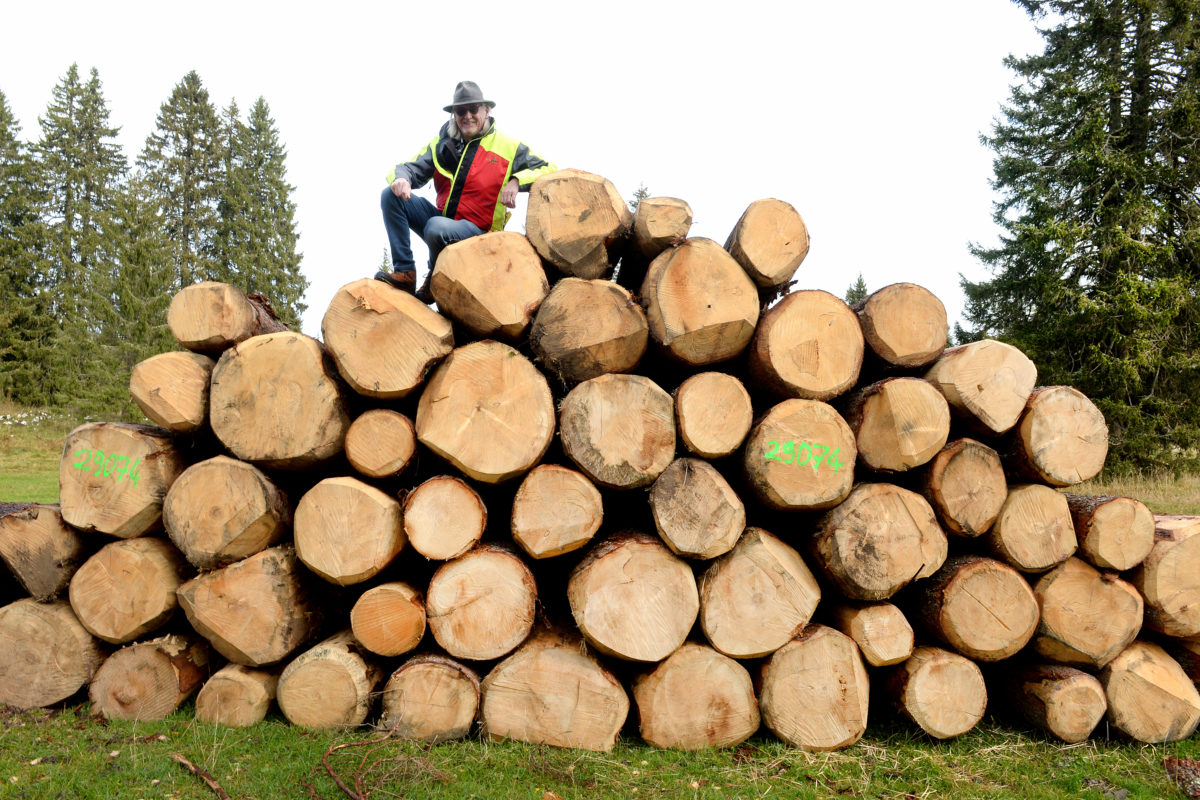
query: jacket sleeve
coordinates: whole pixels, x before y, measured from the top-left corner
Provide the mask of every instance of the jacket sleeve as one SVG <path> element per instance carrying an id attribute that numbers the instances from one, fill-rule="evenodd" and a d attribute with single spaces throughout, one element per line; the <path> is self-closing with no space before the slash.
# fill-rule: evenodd
<path id="1" fill-rule="evenodd" d="M 433 158 L 433 150 L 438 140 L 436 136 L 432 141 L 424 146 L 412 160 L 396 165 L 390 173 L 386 176 L 386 180 L 389 185 L 397 179 L 402 177 L 407 179 L 414 190 L 424 186 L 433 176 L 435 169 Z"/>
<path id="2" fill-rule="evenodd" d="M 528 191 L 532 183 L 540 176 L 552 173 L 557 171 L 557 166 L 532 152 L 526 143 L 522 142 L 518 146 L 512 165 L 510 177 L 518 179 L 520 191 Z"/>

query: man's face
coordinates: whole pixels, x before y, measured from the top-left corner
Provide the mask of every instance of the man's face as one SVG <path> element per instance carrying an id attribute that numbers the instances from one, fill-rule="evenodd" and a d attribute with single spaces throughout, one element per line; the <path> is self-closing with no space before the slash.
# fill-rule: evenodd
<path id="1" fill-rule="evenodd" d="M 483 129 L 489 114 L 489 107 L 482 103 L 474 103 L 465 105 L 455 106 L 454 112 L 458 128 L 464 138 L 469 139 L 479 134 Z"/>

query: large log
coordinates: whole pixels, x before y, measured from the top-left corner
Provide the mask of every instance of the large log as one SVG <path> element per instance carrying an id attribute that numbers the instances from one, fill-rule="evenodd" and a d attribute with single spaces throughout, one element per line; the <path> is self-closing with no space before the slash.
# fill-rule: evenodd
<path id="1" fill-rule="evenodd" d="M 275 697 L 282 713 L 292 724 L 313 729 L 328 729 L 363 724 L 370 710 L 375 689 L 383 678 L 383 672 L 373 656 L 362 649 L 350 630 L 343 630 L 317 644 L 288 663 L 279 676 Z"/>
<path id="2" fill-rule="evenodd" d="M 237 343 L 258 335 L 283 331 L 287 329 L 261 294 L 246 295 L 236 288 L 226 283 L 203 281 L 185 287 L 173 296 L 167 312 L 167 324 L 177 342 L 187 350 L 214 355 Z"/>
<path id="3" fill-rule="evenodd" d="M 760 708 L 764 724 L 788 744 L 809 751 L 827 751 L 847 747 L 858 741 L 866 730 L 869 698 L 869 679 L 857 647 L 851 638 L 832 628 L 815 624 L 809 626 L 796 638 L 771 655 L 763 665 L 760 684 Z"/>
<path id="4" fill-rule="evenodd" d="M 345 285 L 336 292 L 322 320 L 322 335 L 326 348 L 344 379 L 355 392 L 369 397 L 392 399 L 405 397 L 422 384 L 428 371 L 451 352 L 455 344 L 450 321 L 410 294 L 380 281 L 363 278 Z"/>
<path id="5" fill-rule="evenodd" d="M 1134 587 L 1111 573 L 1102 573 L 1082 560 L 1070 558 L 1040 578 L 1033 588 L 1042 614 L 1033 646 L 1048 661 L 1090 669 L 1102 668 L 1134 641 L 1142 626 L 1144 600 Z"/>
<path id="6" fill-rule="evenodd" d="M 409 584 L 397 580 L 377 585 L 364 592 L 355 602 L 349 614 L 351 629 L 356 639 L 371 652 L 385 656 L 397 656 L 411 651 L 422 641 L 426 628 L 426 612 L 424 598 L 421 593 Z"/>
<path id="7" fill-rule="evenodd" d="M 887 666 L 899 663 L 911 656 L 914 646 L 914 631 L 906 616 L 898 607 L 888 602 L 863 603 L 841 602 L 833 605 L 830 611 L 833 626 L 854 640 L 867 663 L 873 667 Z"/>
<path id="8" fill-rule="evenodd" d="M 720 473 L 709 463 L 700 459 L 681 458 L 675 460 L 655 481 L 650 490 L 649 503 L 657 531 L 662 539 L 675 554 L 689 558 L 709 560 L 722 555 L 732 549 L 746 526 L 746 511 L 741 499 Z"/>
<path id="9" fill-rule="evenodd" d="M 146 642 L 130 644 L 113 653 L 98 669 L 89 687 L 89 695 L 92 711 L 110 720 L 146 721 L 161 720 L 176 710 L 208 679 L 211 670 L 209 645 L 199 637 L 173 634 Z"/>
<path id="10" fill-rule="evenodd" d="M 417 439 L 469 477 L 492 485 L 525 473 L 538 463 L 550 445 L 555 429 L 555 412 L 551 393 L 545 377 L 531 362 L 510 346 L 487 339 L 458 348 L 437 368 L 421 395 L 416 416 Z"/>
<path id="11" fill-rule="evenodd" d="M 731 359 L 745 350 L 754 335 L 760 312 L 758 294 L 754 284 L 743 269 L 720 245 L 708 239 L 692 238 L 660 254 L 649 266 L 640 293 L 646 308 L 651 337 L 671 357 L 689 366 L 707 365 Z"/>
<path id="12" fill-rule="evenodd" d="M 477 338 L 495 338 L 514 343 L 524 336 L 550 289 L 549 282 L 539 257 L 526 237 L 516 232 L 494 231 L 453 243 L 441 251 L 430 279 L 430 291 L 440 311 L 461 324 Z"/>
<path id="13" fill-rule="evenodd" d="M 298 333 L 283 332 L 251 338 L 224 352 L 213 371 L 210 392 L 210 426 L 219 439 L 237 457 L 264 467 L 299 470 L 320 464 L 342 453 L 346 430 L 350 424 L 340 379 L 320 342 Z"/>
<path id="14" fill-rule="evenodd" d="M 1126 735 L 1140 742 L 1155 744 L 1179 741 L 1191 736 L 1200 721 L 1200 693 L 1178 664 L 1158 645 L 1142 641 L 1136 641 L 1104 667 L 1098 677 L 1104 687 L 1108 703 L 1107 717 L 1111 725 Z"/>
<path id="15" fill-rule="evenodd" d="M 631 688 L 638 714 L 639 731 L 644 741 L 652 747 L 688 750 L 729 747 L 739 744 L 756 732 L 760 723 L 760 715 L 750 674 L 744 666 L 704 645 L 685 643 L 653 669 L 638 676 Z"/>
<path id="16" fill-rule="evenodd" d="M 0 640 L 5 644 L 0 649 L 0 704 L 23 709 L 48 706 L 71 697 L 90 681 L 106 655 L 99 642 L 84 629 L 65 599 L 42 603 L 26 597 L 0 608 Z"/>
<path id="17" fill-rule="evenodd" d="M 1153 513 L 1143 502 L 1130 497 L 1093 496 L 1067 493 L 1067 498 L 1079 546 L 1077 555 L 1100 569 L 1123 571 L 1134 568 L 1148 556 L 1155 542 L 1155 521 Z"/>
<path id="18" fill-rule="evenodd" d="M 731 552 L 716 560 L 700 579 L 700 625 L 710 644 L 723 654 L 736 658 L 755 658 L 765 656 L 781 647 L 801 632 L 811 619 L 821 595 L 817 581 L 797 551 L 770 533 L 760 528 L 751 527 L 746 530 Z"/>
<path id="19" fill-rule="evenodd" d="M 603 504 L 601 495 L 592 482 L 580 472 L 557 465 L 543 464 L 530 471 L 518 488 L 513 501 L 510 524 L 512 538 L 533 558 L 540 559 L 559 555 L 579 549 L 588 543 L 599 529 L 603 519 Z"/>
<path id="20" fill-rule="evenodd" d="M 576 625 L 589 642 L 602 653 L 630 661 L 660 661 L 684 642 L 696 619 L 699 608 L 698 590 L 690 567 L 667 549 L 657 537 L 635 532 L 627 532 L 610 538 L 593 547 L 572 571 L 568 583 L 567 596 Z"/>
<path id="21" fill-rule="evenodd" d="M 925 288 L 911 283 L 895 283 L 877 290 L 855 306 L 865 342 L 878 361 L 890 369 L 918 369 L 926 366 L 940 357 L 946 347 L 948 334 L 948 322 L 945 307 L 939 299 Z"/>
<path id="22" fill-rule="evenodd" d="M 345 451 L 347 460 L 356 471 L 369 478 L 391 478 L 400 475 L 412 463 L 417 451 L 417 441 L 415 427 L 409 417 L 390 409 L 371 409 L 358 416 L 351 424 L 346 434 Z"/>
<path id="23" fill-rule="evenodd" d="M 1033 391 L 1019 420 L 1012 432 L 1012 443 L 1008 453 L 1010 469 L 1022 478 L 1060 487 L 1074 485 L 1095 477 L 1103 467 L 1108 449 L 1108 429 L 1101 412 L 1083 393 L 1069 386 L 1038 387 Z"/>
<path id="24" fill-rule="evenodd" d="M 75 428 L 66 438 L 59 470 L 60 512 L 64 521 L 82 531 L 103 533 L 122 538 L 131 538 L 162 529 L 162 498 L 186 466 L 182 455 L 176 450 L 173 438 L 162 428 L 121 423 L 88 423 Z"/>
<path id="25" fill-rule="evenodd" d="M 204 570 L 218 568 L 261 551 L 281 541 L 288 533 L 292 520 L 292 514 L 288 499 L 269 477 L 252 465 L 226 456 L 217 456 L 188 467 L 168 489 L 163 507 L 164 523 L 171 540 L 195 567 Z"/>
<path id="26" fill-rule="evenodd" d="M 297 556 L 308 568 L 327 581 L 340 585 L 360 583 L 375 576 L 392 562 L 406 544 L 400 503 L 380 490 L 353 477 L 335 477 L 323 479 L 301 497 L 295 512 L 294 541 Z"/>
<path id="27" fill-rule="evenodd" d="M 605 277 L 610 271 L 630 232 L 633 216 L 614 185 L 603 177 L 575 169 L 566 169 L 541 177 L 531 185 L 525 223 L 526 235 L 540 256 L 565 275 L 588 279 Z"/>
<path id="28" fill-rule="evenodd" d="M 409 543 L 417 552 L 428 559 L 445 561 L 463 555 L 480 541 L 487 525 L 487 508 L 477 492 L 464 481 L 454 476 L 435 476 L 415 487 L 403 501 L 403 527 Z"/>
<path id="29" fill-rule="evenodd" d="M 488 660 L 503 657 L 523 642 L 532 630 L 537 602 L 537 590 L 532 572 L 515 553 L 501 546 L 485 544 L 441 566 L 430 580 L 426 596 L 426 615 L 429 628 L 438 644 L 453 657 L 471 660 Z"/>
<path id="30" fill-rule="evenodd" d="M 1047 664 L 1026 664 L 1004 670 L 995 681 L 995 694 L 1007 708 L 1014 710 L 1027 721 L 1069 744 L 1075 744 L 1086 740 L 1107 711 L 1107 701 L 1102 684 L 1092 675 L 1072 667 Z"/>
<path id="31" fill-rule="evenodd" d="M 538 310 L 529 333 L 529 342 L 539 362 L 563 382 L 576 383 L 610 372 L 629 372 L 638 366 L 647 348 L 649 331 L 645 313 L 627 290 L 611 281 L 566 278 L 557 282 Z"/>
<path id="32" fill-rule="evenodd" d="M 821 401 L 790 398 L 770 408 L 752 428 L 743 451 L 743 468 L 749 485 L 757 499 L 772 508 L 780 510 L 805 510 L 830 508 L 844 501 L 853 487 L 855 461 L 857 456 L 854 434 L 844 420 L 833 407 Z"/>
<path id="33" fill-rule="evenodd" d="M 826 401 L 846 392 L 858 381 L 863 360 L 864 340 L 856 315 L 842 300 L 827 292 L 819 290 L 804 290 L 790 293 L 764 313 L 756 328 L 749 352 L 749 372 L 761 386 L 780 397 L 796 397 Z"/>
<path id="34" fill-rule="evenodd" d="M 1064 561 L 1076 551 L 1077 544 L 1066 496 L 1043 484 L 1017 484 L 1009 487 L 1008 494 L 994 523 L 986 535 L 986 542 L 996 556 L 1020 571 L 1034 573 L 1043 572 Z"/>
<path id="35" fill-rule="evenodd" d="M 1155 542 L 1150 552 L 1129 578 L 1145 599 L 1144 620 L 1146 627 L 1169 636 L 1188 638 L 1200 636 L 1200 563 L 1200 524 L 1200 516 L 1155 515 Z"/>
<path id="36" fill-rule="evenodd" d="M 69 599 L 79 621 L 91 634 L 111 644 L 124 644 L 159 628 L 171 618 L 178 607 L 176 591 L 191 570 L 180 551 L 163 538 L 142 537 L 113 542 L 101 548 L 82 565 L 72 578 L 69 591 Z"/>
<path id="37" fill-rule="evenodd" d="M 396 669 L 384 685 L 381 695 L 382 711 L 380 725 L 402 738 L 432 743 L 460 739 L 468 735 L 479 709 L 481 689 L 479 676 L 470 668 L 454 660 L 436 655 L 424 655 L 411 658 Z"/>
<path id="38" fill-rule="evenodd" d="M 216 362 L 205 355 L 188 351 L 176 351 L 155 355 L 136 364 L 131 371 L 129 385 L 132 399 L 153 423 L 176 433 L 186 433 L 198 430 L 207 423 L 209 403 L 209 385 L 211 374 Z"/>
<path id="39" fill-rule="evenodd" d="M 578 637 L 546 632 L 537 634 L 511 655 L 495 666 L 483 680 L 480 713 L 483 734 L 490 739 L 511 739 L 530 743 L 607 752 L 615 746 L 618 734 L 628 715 L 629 699 L 621 684 L 590 652 Z"/>
<path id="40" fill-rule="evenodd" d="M 771 198 L 753 201 L 742 214 L 725 243 L 725 248 L 744 269 L 757 286 L 767 289 L 783 286 L 788 283 L 808 253 L 810 241 L 808 230 L 800 214 L 790 204 L 778 199 Z"/>
<path id="41" fill-rule="evenodd" d="M 1016 424 L 1036 383 L 1037 369 L 1031 360 L 1016 347 L 993 340 L 983 340 L 946 349 L 923 376 L 941 391 L 949 403 L 952 413 L 985 435 L 1003 434 Z"/>
<path id="42" fill-rule="evenodd" d="M 849 399 L 845 419 L 855 434 L 859 463 L 876 470 L 886 472 L 903 472 L 927 463 L 947 444 L 950 428 L 950 412 L 944 396 L 928 383 L 917 378 L 900 377 L 882 380 L 861 389 Z"/>
<path id="43" fill-rule="evenodd" d="M 923 646 L 915 649 L 912 656 L 901 664 L 891 668 L 887 678 L 887 694 L 896 710 L 935 739 L 953 738 L 969 731 L 982 719 L 987 703 L 987 689 L 980 669 L 974 662 L 960 655 L 935 647 Z"/>
<path id="44" fill-rule="evenodd" d="M 633 222 L 633 242 L 638 254 L 645 260 L 651 260 L 669 247 L 677 245 L 686 239 L 693 220 L 692 209 L 686 201 L 672 197 L 645 197 L 638 202 Z M 627 265 L 623 261 L 622 273 Z"/>
<path id="45" fill-rule="evenodd" d="M 279 676 L 276 670 L 255 669 L 235 664 L 227 664 L 206 681 L 197 694 L 195 702 L 195 713 L 198 720 L 211 724 L 221 724 L 233 727 L 248 727 L 264 720 L 274 700 Z"/>
<path id="46" fill-rule="evenodd" d="M 653 482 L 673 461 L 676 444 L 673 399 L 651 379 L 638 375 L 607 374 L 581 383 L 568 394 L 561 404 L 560 436 L 565 454 L 592 480 L 604 486 L 620 489 L 638 488 Z"/>
<path id="47" fill-rule="evenodd" d="M 80 564 L 87 558 L 87 548 L 83 539 L 77 531 L 63 522 L 58 505 L 0 503 L 0 558 L 27 593 L 39 602 L 47 602 L 57 597 L 66 589 L 71 577 Z"/>
<path id="48" fill-rule="evenodd" d="M 703 458 L 716 459 L 731 455 L 743 444 L 753 422 L 753 406 L 749 394 L 740 380 L 729 374 L 718 372 L 704 372 L 691 376 L 678 386 L 674 394 L 676 418 L 680 440 L 689 451 Z"/>
<path id="49" fill-rule="evenodd" d="M 944 528 L 950 533 L 965 537 L 977 537 L 990 529 L 1008 496 L 1008 488 L 1000 456 L 994 449 L 972 439 L 962 438 L 950 442 L 933 458 L 922 472 L 922 492 L 935 510 Z"/>

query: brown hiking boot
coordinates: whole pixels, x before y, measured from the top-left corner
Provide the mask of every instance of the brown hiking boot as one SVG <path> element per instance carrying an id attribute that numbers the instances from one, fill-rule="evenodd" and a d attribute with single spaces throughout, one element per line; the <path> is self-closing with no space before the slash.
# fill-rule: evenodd
<path id="1" fill-rule="evenodd" d="M 386 273 L 388 272 L 378 271 L 373 278 L 386 283 L 400 290 L 413 294 L 415 289 L 416 279 L 415 271 L 409 271 Z"/>

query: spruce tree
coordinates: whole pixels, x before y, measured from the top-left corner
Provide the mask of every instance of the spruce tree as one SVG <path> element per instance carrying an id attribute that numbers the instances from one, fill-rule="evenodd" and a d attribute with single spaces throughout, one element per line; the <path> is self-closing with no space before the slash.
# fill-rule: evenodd
<path id="1" fill-rule="evenodd" d="M 855 283 L 851 284 L 848 288 L 844 299 L 847 304 L 853 305 L 867 298 L 869 293 L 861 272 L 860 272 Z"/>
<path id="2" fill-rule="evenodd" d="M 1104 412 L 1112 434 L 1109 466 L 1184 466 L 1200 443 L 1200 407 L 1194 397 L 1200 374 L 1200 309 L 1195 288 L 1200 282 L 1200 161 L 1194 154 L 1200 135 L 1200 3 L 1194 0 L 1016 0 L 1042 27 L 1045 50 L 1028 57 L 1006 59 L 1020 79 L 986 143 L 995 151 L 996 220 L 1003 232 L 997 246 L 972 248 L 992 272 L 992 280 L 962 283 L 967 299 L 966 316 L 973 330 L 959 330 L 959 341 L 995 336 L 1022 348 L 1038 366 L 1041 384 L 1071 384 L 1090 396 Z"/>

